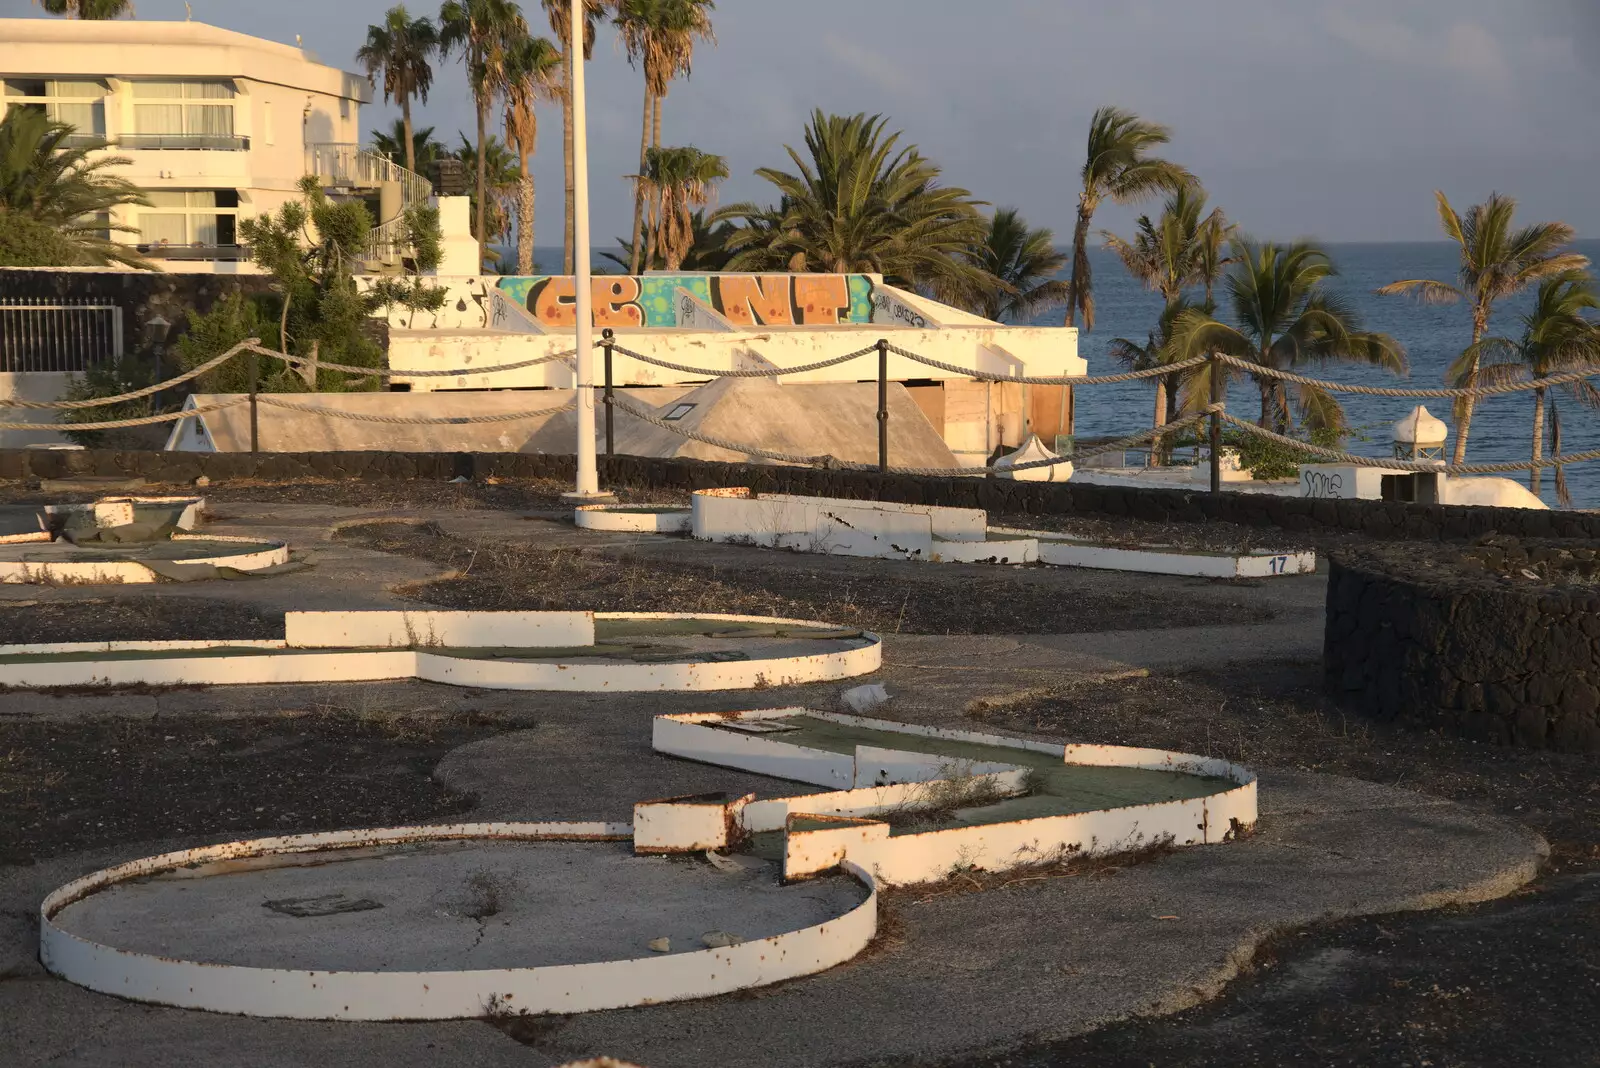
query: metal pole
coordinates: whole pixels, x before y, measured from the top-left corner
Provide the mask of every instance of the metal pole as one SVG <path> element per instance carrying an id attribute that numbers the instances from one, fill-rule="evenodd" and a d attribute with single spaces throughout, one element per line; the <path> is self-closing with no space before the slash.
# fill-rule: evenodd
<path id="1" fill-rule="evenodd" d="M 259 354 L 252 348 L 249 353 L 248 367 L 249 373 L 250 440 L 250 452 L 255 453 L 259 452 L 259 432 L 257 399 L 259 382 Z"/>
<path id="2" fill-rule="evenodd" d="M 580 0 L 570 0 L 569 47 L 575 49 L 570 90 L 573 114 L 575 293 L 576 337 L 577 467 L 574 497 L 589 498 L 601 496 L 598 484 L 596 453 L 595 399 L 593 388 L 593 340 L 585 74 L 582 47 L 588 5 Z"/>
<path id="3" fill-rule="evenodd" d="M 879 357 L 878 380 L 878 408 L 876 417 L 878 422 L 878 465 L 880 473 L 887 473 L 889 452 L 888 425 L 888 343 L 886 339 L 879 339 L 877 346 Z"/>
<path id="4" fill-rule="evenodd" d="M 613 365 L 614 332 L 610 327 L 602 331 L 602 345 L 604 353 L 604 389 L 606 452 L 607 457 L 614 456 L 614 398 Z"/>
<path id="5" fill-rule="evenodd" d="M 1209 418 L 1210 458 L 1210 489 L 1213 494 L 1221 491 L 1221 422 L 1219 412 L 1213 411 Z M 1222 369 L 1214 352 L 1209 362 L 1210 386 L 1210 400 L 1213 405 L 1221 403 L 1223 398 Z"/>

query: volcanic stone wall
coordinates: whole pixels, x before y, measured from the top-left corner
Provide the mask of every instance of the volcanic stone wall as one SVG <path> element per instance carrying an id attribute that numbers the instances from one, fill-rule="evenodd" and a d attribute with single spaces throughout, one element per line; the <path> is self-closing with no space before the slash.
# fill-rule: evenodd
<path id="1" fill-rule="evenodd" d="M 1466 541 L 1493 533 L 1529 538 L 1600 538 L 1600 513 L 1412 504 L 1379 501 L 1306 499 L 1264 494 L 1096 486 L 1083 483 L 1040 483 L 969 477 L 919 477 L 816 468 L 617 456 L 598 460 L 602 485 L 654 489 L 690 489 L 744 486 L 752 490 L 985 509 L 995 514 L 1077 514 L 1132 518 L 1160 523 L 1221 522 L 1308 532 L 1349 532 L 1380 540 Z M 286 481 L 308 478 L 351 479 L 487 477 L 573 479 L 576 465 L 572 456 L 520 453 L 501 454 L 386 452 L 342 453 L 220 453 L 0 450 L 0 480 L 22 480 L 90 474 L 141 477 L 158 482 L 183 483 L 205 474 L 213 481 L 232 478 Z"/>
<path id="2" fill-rule="evenodd" d="M 1577 752 L 1600 752 L 1600 589 L 1587 583 L 1549 583 L 1547 559 L 1564 551 L 1548 545 L 1512 545 L 1486 567 L 1470 558 L 1481 554 L 1446 547 L 1385 545 L 1335 554 L 1330 564 L 1324 658 L 1326 687 L 1339 702 L 1375 717 L 1503 744 Z"/>

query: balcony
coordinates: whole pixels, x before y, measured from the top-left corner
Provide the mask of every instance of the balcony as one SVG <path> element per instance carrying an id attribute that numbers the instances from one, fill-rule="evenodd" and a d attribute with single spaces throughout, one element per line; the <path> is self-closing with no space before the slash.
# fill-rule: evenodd
<path id="1" fill-rule="evenodd" d="M 136 244 L 135 248 L 142 255 L 152 260 L 226 262 L 246 262 L 252 260 L 252 253 L 249 246 L 235 244 L 227 245 L 214 245 Z"/>
<path id="2" fill-rule="evenodd" d="M 244 136 L 200 134 L 123 134 L 115 139 L 118 147 L 127 150 L 249 151 L 250 139 Z"/>

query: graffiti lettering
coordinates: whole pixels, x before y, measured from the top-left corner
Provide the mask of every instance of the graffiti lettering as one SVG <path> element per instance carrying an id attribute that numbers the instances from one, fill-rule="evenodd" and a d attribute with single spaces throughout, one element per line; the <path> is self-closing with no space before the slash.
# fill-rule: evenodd
<path id="1" fill-rule="evenodd" d="M 873 301 L 874 313 L 873 322 L 894 323 L 902 323 L 909 327 L 917 329 L 926 329 L 928 325 L 927 319 L 900 301 L 892 300 L 885 294 L 880 293 L 875 295 Z"/>
<path id="2" fill-rule="evenodd" d="M 686 306 L 677 299 L 680 289 L 736 326 L 830 325 L 873 322 L 873 282 L 866 275 L 656 275 L 636 276 L 600 276 L 593 279 L 593 314 L 596 327 L 683 327 Z M 572 276 L 504 277 L 497 284 L 507 297 L 524 305 L 540 325 L 550 330 L 575 326 L 575 284 Z"/>
<path id="3" fill-rule="evenodd" d="M 1303 492 L 1302 496 L 1308 498 L 1333 499 L 1342 499 L 1342 475 L 1307 469 L 1302 471 Z"/>

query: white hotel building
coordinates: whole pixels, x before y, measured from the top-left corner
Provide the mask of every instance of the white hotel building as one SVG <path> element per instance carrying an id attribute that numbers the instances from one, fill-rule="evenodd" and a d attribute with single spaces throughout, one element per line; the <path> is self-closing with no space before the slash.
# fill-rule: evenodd
<path id="1" fill-rule="evenodd" d="M 360 148 L 359 110 L 373 94 L 367 77 L 321 63 L 311 52 L 196 22 L 0 19 L 0 82 L 6 107 L 34 107 L 77 127 L 83 137 L 111 142 L 107 151 L 133 161 L 118 173 L 149 192 L 150 206 L 130 206 L 117 221 L 138 231 L 127 237 L 168 270 L 249 271 L 238 243 L 237 220 L 272 211 L 298 195 L 297 184 L 305 173 L 322 174 L 326 186 L 372 197 L 381 223 L 393 219 L 404 201 L 428 195 L 423 180 Z"/>

